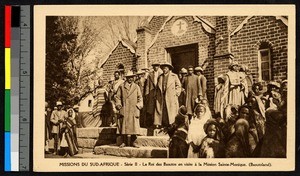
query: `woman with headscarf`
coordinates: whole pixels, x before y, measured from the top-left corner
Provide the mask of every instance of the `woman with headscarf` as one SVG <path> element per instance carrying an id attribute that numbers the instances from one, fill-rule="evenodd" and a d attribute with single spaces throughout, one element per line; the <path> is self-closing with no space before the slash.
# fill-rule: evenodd
<path id="1" fill-rule="evenodd" d="M 224 124 L 222 128 L 222 131 L 224 135 L 224 141 L 227 142 L 232 134 L 234 133 L 234 126 L 238 118 L 238 107 L 235 105 L 227 105 L 224 109 Z"/>
<path id="2" fill-rule="evenodd" d="M 261 98 L 261 96 L 252 95 L 249 99 L 248 104 L 252 111 L 253 120 L 254 120 L 257 131 L 258 137 L 260 141 L 263 137 L 265 133 L 265 124 L 266 120 L 265 115 L 265 107 Z"/>
<path id="3" fill-rule="evenodd" d="M 63 120 L 61 131 L 61 150 L 64 151 L 64 157 L 67 157 L 68 155 L 73 156 L 78 153 L 78 147 L 76 135 L 76 131 L 75 114 L 73 110 L 74 109 L 70 109 L 66 112 L 68 113 L 68 117 Z"/>
<path id="4" fill-rule="evenodd" d="M 199 156 L 199 151 L 202 140 L 206 135 L 204 130 L 203 127 L 209 118 L 210 120 L 210 118 L 206 112 L 207 110 L 206 106 L 202 104 L 198 104 L 195 108 L 194 113 L 195 111 L 195 114 L 190 121 L 187 139 L 188 143 L 189 143 L 188 158 L 198 158 Z"/>
<path id="5" fill-rule="evenodd" d="M 247 120 L 243 119 L 238 119 L 234 126 L 235 131 L 234 132 L 230 137 L 229 140 L 226 145 L 225 150 L 225 157 L 228 158 L 244 158 L 251 157 L 251 146 L 249 140 L 252 136 L 249 132 L 249 124 Z"/>
<path id="6" fill-rule="evenodd" d="M 253 152 L 257 145 L 259 141 L 258 132 L 255 120 L 254 118 L 252 109 L 248 106 L 246 105 L 242 105 L 239 109 L 239 114 L 238 118 L 241 119 L 246 119 L 249 124 L 249 132 L 251 135 L 249 137 L 249 141 L 251 152 Z"/>

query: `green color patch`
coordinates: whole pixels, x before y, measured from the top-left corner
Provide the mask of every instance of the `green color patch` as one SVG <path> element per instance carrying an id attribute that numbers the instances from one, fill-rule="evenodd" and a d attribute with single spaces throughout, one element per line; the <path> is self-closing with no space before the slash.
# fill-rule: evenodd
<path id="1" fill-rule="evenodd" d="M 10 96 L 11 94 L 10 89 L 6 89 L 5 92 L 5 117 L 4 121 L 5 125 L 4 130 L 5 128 L 5 132 L 9 132 L 10 131 L 11 115 L 11 96 Z"/>

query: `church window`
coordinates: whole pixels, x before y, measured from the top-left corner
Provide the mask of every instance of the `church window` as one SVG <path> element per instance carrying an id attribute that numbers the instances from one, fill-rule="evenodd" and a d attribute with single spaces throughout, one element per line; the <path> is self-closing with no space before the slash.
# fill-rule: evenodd
<path id="1" fill-rule="evenodd" d="M 268 81 L 272 79 L 271 62 L 271 49 L 268 44 L 269 43 L 262 43 L 259 49 L 258 54 L 258 60 L 259 76 L 259 80 L 262 81 Z"/>

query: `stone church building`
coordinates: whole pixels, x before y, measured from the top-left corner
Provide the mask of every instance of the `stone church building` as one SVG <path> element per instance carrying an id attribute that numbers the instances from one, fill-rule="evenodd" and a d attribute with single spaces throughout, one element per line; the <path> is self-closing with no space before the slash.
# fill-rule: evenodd
<path id="1" fill-rule="evenodd" d="M 151 68 L 151 63 L 169 61 L 174 67 L 173 72 L 178 73 L 182 66 L 186 68 L 190 65 L 197 66 L 199 65 L 204 67 L 204 73 L 208 82 L 207 89 L 208 98 L 211 104 L 213 104 L 215 81 L 216 77 L 227 72 L 229 64 L 234 60 L 241 64 L 248 66 L 252 84 L 259 81 L 266 82 L 273 80 L 280 81 L 287 78 L 288 18 L 283 16 L 152 16 L 145 21 L 142 26 L 136 29 L 137 35 L 137 41 L 133 42 L 125 40 L 120 40 L 106 60 L 102 64 L 104 82 L 107 82 L 115 70 L 121 69 L 128 70 L 136 70 L 147 67 Z"/>

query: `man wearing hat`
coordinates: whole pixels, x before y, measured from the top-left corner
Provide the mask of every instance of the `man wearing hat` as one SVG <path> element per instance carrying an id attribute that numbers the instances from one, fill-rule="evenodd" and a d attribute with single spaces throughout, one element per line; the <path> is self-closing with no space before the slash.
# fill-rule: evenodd
<path id="1" fill-rule="evenodd" d="M 141 91 L 142 96 L 144 97 L 145 93 L 144 95 L 145 81 L 146 81 L 145 76 L 145 70 L 144 72 L 141 68 L 136 74 L 136 78 L 135 82 L 139 87 Z M 140 123 L 141 127 L 147 127 L 147 120 L 146 115 L 145 108 L 143 108 L 141 109 L 140 118 Z M 146 102 L 142 103 L 145 104 L 145 103 Z"/>
<path id="2" fill-rule="evenodd" d="M 203 75 L 203 71 L 202 67 L 199 66 L 195 68 L 195 73 L 198 77 L 199 84 L 200 86 L 200 90 L 198 96 L 199 99 L 203 99 L 203 98 L 207 99 L 206 90 L 207 92 L 207 80 L 205 76 Z"/>
<path id="3" fill-rule="evenodd" d="M 158 77 L 162 74 L 162 70 L 160 68 L 160 64 L 156 62 L 152 64 L 153 69 L 154 70 L 150 72 L 146 81 L 145 90 L 145 103 L 146 119 L 147 123 L 146 126 L 149 127 L 153 125 L 154 116 L 155 106 L 155 101 L 156 89 L 157 81 Z"/>
<path id="4" fill-rule="evenodd" d="M 120 117 L 118 123 L 118 132 L 122 135 L 123 139 L 123 143 L 119 146 L 122 147 L 129 146 L 133 146 L 133 142 L 136 137 L 140 132 L 140 123 L 139 119 L 140 115 L 140 110 L 142 109 L 143 105 L 143 98 L 140 89 L 138 85 L 134 83 L 134 76 L 135 76 L 132 71 L 130 71 L 124 76 L 126 77 L 126 81 L 121 85 L 120 86 L 117 92 L 115 97 L 116 99 L 116 108 L 119 112 L 120 113 Z"/>
<path id="5" fill-rule="evenodd" d="M 160 126 L 165 127 L 174 122 L 176 114 L 177 114 L 179 107 L 178 98 L 181 92 L 181 84 L 179 79 L 177 75 L 173 73 L 172 72 L 173 66 L 169 63 L 165 63 L 161 64 L 161 67 L 163 71 L 163 74 L 158 77 L 157 85 L 156 98 L 156 106 L 154 118 L 154 124 L 157 128 Z"/>
<path id="6" fill-rule="evenodd" d="M 267 90 L 263 95 L 267 101 L 266 101 L 265 105 L 265 109 L 277 109 L 278 105 L 281 98 L 279 91 L 280 93 L 280 83 L 279 83 L 275 81 L 270 81 L 267 86 Z"/>
<path id="7" fill-rule="evenodd" d="M 141 69 L 141 70 L 145 72 L 145 76 L 144 76 L 146 80 L 148 78 L 150 69 L 146 67 Z"/>
<path id="8" fill-rule="evenodd" d="M 67 113 L 62 108 L 62 102 L 60 101 L 58 101 L 56 102 L 57 110 L 54 110 L 51 115 L 50 120 L 52 124 L 52 135 L 54 139 L 54 155 L 58 154 L 58 145 L 59 141 L 60 127 L 60 123 L 62 123 L 63 122 L 66 117 L 67 119 Z"/>
<path id="9" fill-rule="evenodd" d="M 140 88 L 142 94 L 144 93 L 145 81 L 146 81 L 145 76 L 145 71 L 144 71 L 140 69 L 136 74 L 136 78 L 135 82 Z"/>
<path id="10" fill-rule="evenodd" d="M 199 77 L 194 74 L 194 70 L 193 66 L 189 66 L 188 69 L 188 75 L 184 78 L 182 87 L 184 88 L 186 96 L 185 95 L 184 105 L 185 105 L 187 109 L 187 113 L 190 119 L 193 113 L 195 106 L 195 101 L 197 98 L 201 90 L 202 90 L 200 84 Z"/>
<path id="11" fill-rule="evenodd" d="M 224 94 L 222 98 L 223 107 L 226 107 L 227 104 L 230 104 L 240 106 L 243 104 L 244 104 L 242 96 L 244 96 L 243 90 L 242 92 L 241 90 L 242 86 L 241 79 L 239 72 L 239 66 L 237 62 L 233 61 L 230 65 L 229 67 L 229 71 L 227 72 L 224 87 Z"/>
<path id="12" fill-rule="evenodd" d="M 187 69 L 183 68 L 179 71 L 179 72 L 178 76 L 182 84 L 184 78 L 186 77 L 188 73 Z"/>

